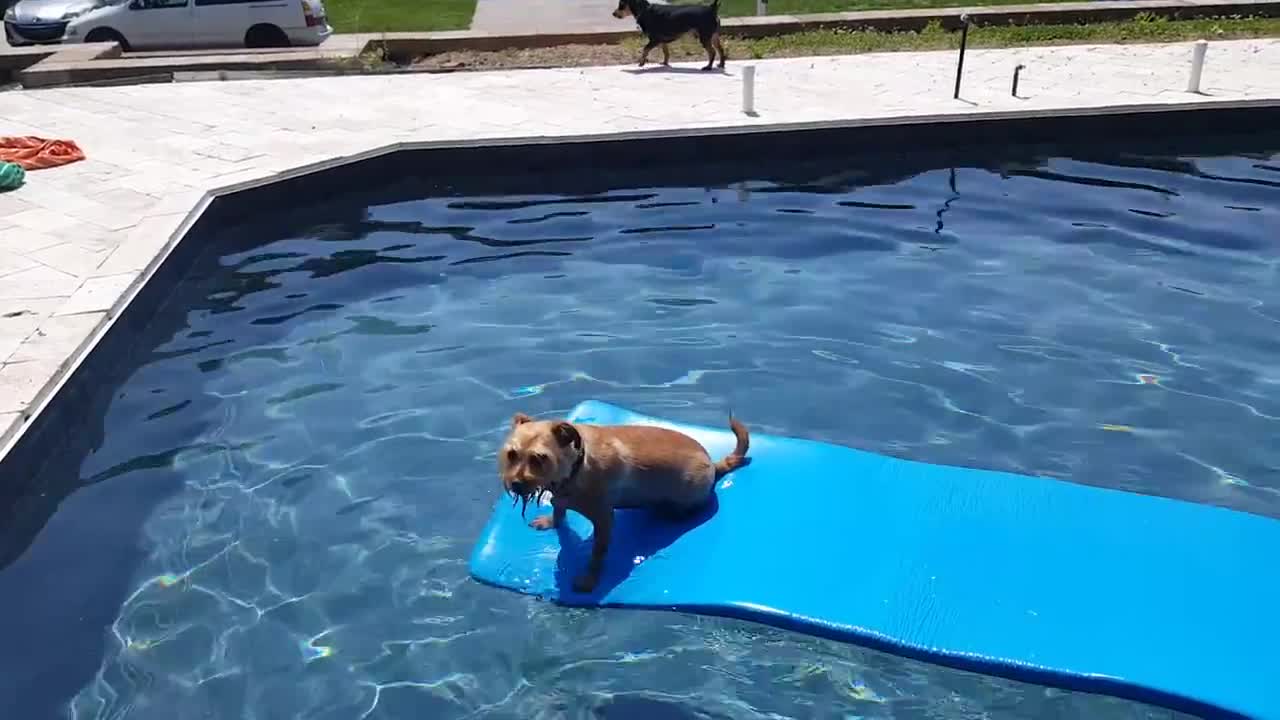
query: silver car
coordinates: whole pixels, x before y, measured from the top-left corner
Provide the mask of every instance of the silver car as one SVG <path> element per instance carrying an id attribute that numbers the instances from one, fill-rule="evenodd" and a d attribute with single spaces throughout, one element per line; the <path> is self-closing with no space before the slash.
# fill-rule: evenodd
<path id="1" fill-rule="evenodd" d="M 71 19 L 92 9 L 99 4 L 105 4 L 111 0 L 18 0 L 4 12 L 4 21 L 6 36 L 10 44 L 14 46 L 62 42 L 68 23 Z M 120 3 L 127 0 L 114 0 Z"/>
<path id="2" fill-rule="evenodd" d="M 115 42 L 125 50 L 146 48 L 151 49 L 314 46 L 324 41 L 333 32 L 327 21 L 323 0 L 18 0 L 4 15 L 5 33 L 11 45 L 92 42 Z"/>

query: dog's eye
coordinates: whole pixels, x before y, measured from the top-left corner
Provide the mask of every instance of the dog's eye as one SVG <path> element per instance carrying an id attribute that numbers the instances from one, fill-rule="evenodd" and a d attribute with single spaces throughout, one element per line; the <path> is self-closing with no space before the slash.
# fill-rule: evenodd
<path id="1" fill-rule="evenodd" d="M 532 470 L 540 470 L 546 462 L 546 457 L 542 455 L 534 455 L 529 458 L 529 464 Z"/>
<path id="2" fill-rule="evenodd" d="M 518 453 L 513 449 L 509 449 L 506 454 L 507 460 L 510 462 L 515 462 L 518 458 Z"/>

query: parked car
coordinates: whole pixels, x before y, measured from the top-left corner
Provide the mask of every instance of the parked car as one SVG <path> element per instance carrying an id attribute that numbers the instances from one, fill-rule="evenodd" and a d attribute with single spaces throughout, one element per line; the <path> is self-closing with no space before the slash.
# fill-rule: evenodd
<path id="1" fill-rule="evenodd" d="M 21 45 L 116 41 L 124 50 L 238 47 L 278 47 L 319 45 L 331 34 L 322 0 L 18 0 L 4 14 L 5 31 L 10 45 Z"/>

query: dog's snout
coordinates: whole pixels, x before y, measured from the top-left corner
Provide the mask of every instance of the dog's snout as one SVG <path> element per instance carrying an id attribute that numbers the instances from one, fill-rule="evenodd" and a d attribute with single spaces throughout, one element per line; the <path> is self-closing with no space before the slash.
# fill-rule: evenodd
<path id="1" fill-rule="evenodd" d="M 518 480 L 511 482 L 511 489 L 514 493 L 519 494 L 525 494 L 528 488 L 527 484 L 523 481 Z"/>
<path id="2" fill-rule="evenodd" d="M 619 10 L 615 10 L 612 12 L 612 16 L 618 19 L 620 19 L 623 17 L 623 13 Z"/>

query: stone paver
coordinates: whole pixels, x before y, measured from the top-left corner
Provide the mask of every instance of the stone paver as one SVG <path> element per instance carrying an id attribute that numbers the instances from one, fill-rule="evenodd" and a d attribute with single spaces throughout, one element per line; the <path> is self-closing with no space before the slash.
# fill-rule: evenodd
<path id="1" fill-rule="evenodd" d="M 0 311 L 0 357 L 8 359 L 18 352 L 28 337 L 37 332 L 64 300 L 57 298 L 50 299 L 33 299 L 10 303 L 6 302 L 0 306 L 7 308 Z"/>
<path id="2" fill-rule="evenodd" d="M 1212 42 L 1203 78 L 1204 96 L 1184 92 L 1192 44 L 1148 46 L 1091 46 L 971 51 L 967 59 L 962 102 L 951 99 L 955 53 L 903 53 L 757 62 L 756 117 L 743 116 L 740 107 L 741 62 L 731 62 L 727 75 L 625 67 L 424 75 L 402 75 L 57 89 L 0 93 L 0 134 L 27 133 L 74 139 L 89 155 L 85 162 L 29 174 L 27 186 L 0 196 L 0 447 L 61 376 L 71 358 L 167 248 L 189 210 L 210 190 L 398 142 L 615 133 L 833 121 L 898 122 L 922 117 L 979 113 L 1046 113 L 1067 109 L 1260 100 L 1280 102 L 1280 39 Z M 1008 96 L 1009 78 L 1016 63 L 1025 64 L 1018 99 Z"/>
<path id="3" fill-rule="evenodd" d="M 59 319 L 55 323 L 42 322 L 43 327 L 36 328 L 9 358 L 10 363 L 34 361 L 41 362 L 61 362 L 72 356 L 77 349 L 92 333 L 102 321 L 105 312 L 90 312 Z"/>
<path id="4" fill-rule="evenodd" d="M 78 288 L 84 282 L 83 278 L 61 272 L 37 263 L 32 267 L 0 276 L 0 302 L 4 303 L 4 315 L 29 309 L 23 301 L 39 300 L 50 298 L 69 298 Z"/>
<path id="5" fill-rule="evenodd" d="M 50 372 L 46 362 L 35 360 L 10 362 L 0 365 L 0 413 L 14 413 L 23 412 L 37 396 L 41 388 L 49 379 Z"/>
<path id="6" fill-rule="evenodd" d="M 110 275 L 99 275 L 87 278 L 55 313 L 54 317 L 75 315 L 86 313 L 102 313 L 112 308 L 117 300 L 126 293 L 134 281 L 139 276 L 139 272 L 126 272 Z"/>

